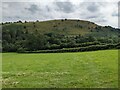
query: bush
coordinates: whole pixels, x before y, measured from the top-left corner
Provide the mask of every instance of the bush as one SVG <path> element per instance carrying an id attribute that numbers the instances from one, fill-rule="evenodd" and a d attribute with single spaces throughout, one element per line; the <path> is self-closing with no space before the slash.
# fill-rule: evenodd
<path id="1" fill-rule="evenodd" d="M 20 53 L 24 52 L 28 49 L 26 49 L 22 47 L 21 47 L 17 49 L 17 52 Z"/>

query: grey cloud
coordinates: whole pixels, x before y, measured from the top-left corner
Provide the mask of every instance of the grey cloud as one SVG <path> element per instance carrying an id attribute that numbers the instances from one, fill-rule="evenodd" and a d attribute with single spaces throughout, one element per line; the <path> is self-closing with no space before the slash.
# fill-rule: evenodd
<path id="1" fill-rule="evenodd" d="M 90 16 L 86 17 L 86 19 L 90 19 L 97 18 L 100 16 Z"/>
<path id="2" fill-rule="evenodd" d="M 70 2 L 55 2 L 55 4 L 57 7 L 57 9 L 55 10 L 66 12 L 64 13 L 69 13 L 74 11 L 74 5 Z"/>
<path id="3" fill-rule="evenodd" d="M 112 13 L 112 16 L 117 16 L 118 18 L 118 13 Z"/>
<path id="4" fill-rule="evenodd" d="M 28 8 L 24 8 L 28 10 L 33 14 L 34 14 L 41 9 L 37 6 L 38 5 L 33 4 Z"/>
<path id="5" fill-rule="evenodd" d="M 47 4 L 46 9 L 49 13 L 51 10 L 51 9 Z"/>
<path id="6" fill-rule="evenodd" d="M 99 6 L 95 3 L 90 3 L 87 8 L 90 12 L 95 12 L 99 10 Z"/>

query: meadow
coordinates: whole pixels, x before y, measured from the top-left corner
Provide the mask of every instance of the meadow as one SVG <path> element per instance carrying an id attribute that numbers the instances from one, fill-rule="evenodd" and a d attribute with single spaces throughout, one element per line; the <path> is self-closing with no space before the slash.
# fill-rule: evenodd
<path id="1" fill-rule="evenodd" d="M 3 88 L 51 88 L 117 88 L 118 86 L 118 50 L 102 50 L 100 51 L 85 52 L 59 53 L 38 53 L 34 54 L 34 53 L 29 54 L 11 53 L 3 53 L 2 67 L 3 73 L 2 71 L 3 78 L 2 82 Z"/>

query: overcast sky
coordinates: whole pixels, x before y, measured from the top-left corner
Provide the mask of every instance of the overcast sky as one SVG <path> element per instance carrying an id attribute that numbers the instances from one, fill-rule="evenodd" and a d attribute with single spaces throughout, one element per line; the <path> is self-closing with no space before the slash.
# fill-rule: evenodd
<path id="1" fill-rule="evenodd" d="M 89 2 L 86 0 L 38 0 L 28 0 L 21 0 L 21 2 L 19 2 L 16 0 L 11 1 L 9 0 L 4 0 L 6 1 L 2 2 L 2 20 L 3 22 L 7 22 L 9 21 L 11 22 L 20 20 L 25 21 L 34 21 L 38 20 L 40 21 L 56 19 L 65 19 L 63 18 L 72 19 L 78 19 L 91 21 L 96 23 L 100 25 L 109 25 L 114 27 L 118 27 L 118 0 L 111 0 L 111 3 L 110 0 L 98 1 L 100 0 L 89 0 Z"/>

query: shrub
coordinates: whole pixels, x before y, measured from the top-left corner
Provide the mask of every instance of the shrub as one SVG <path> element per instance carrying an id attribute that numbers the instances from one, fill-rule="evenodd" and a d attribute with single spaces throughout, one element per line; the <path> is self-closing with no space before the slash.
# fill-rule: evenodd
<path id="1" fill-rule="evenodd" d="M 17 49 L 17 52 L 20 53 L 25 52 L 27 50 L 25 48 L 21 47 Z"/>

